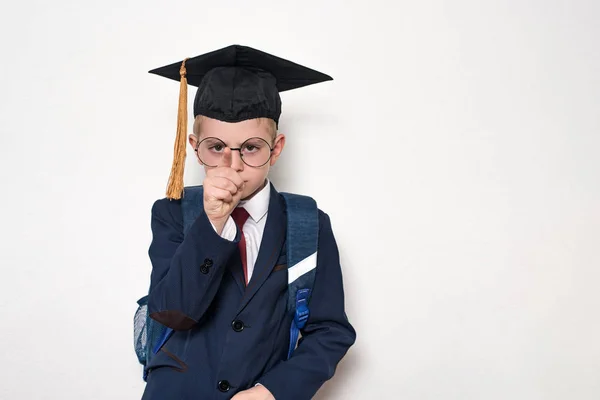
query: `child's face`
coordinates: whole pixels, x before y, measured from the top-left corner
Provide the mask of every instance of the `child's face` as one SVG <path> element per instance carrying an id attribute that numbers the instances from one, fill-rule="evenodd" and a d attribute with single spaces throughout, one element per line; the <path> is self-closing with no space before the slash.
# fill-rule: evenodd
<path id="1" fill-rule="evenodd" d="M 252 165 L 252 160 L 254 148 L 250 144 L 258 142 L 255 140 L 246 141 L 253 138 L 260 138 L 272 148 L 268 162 L 260 166 L 250 166 L 243 162 L 240 151 L 232 151 L 232 157 L 231 168 L 237 171 L 240 176 L 246 183 L 241 199 L 246 199 L 251 197 L 262 188 L 271 166 L 275 164 L 285 144 L 285 136 L 281 134 L 274 135 L 271 126 L 266 119 L 255 119 L 232 123 L 223 122 L 212 118 L 203 117 L 197 138 L 194 134 L 189 136 L 189 142 L 194 149 L 198 148 L 199 143 L 203 149 L 209 143 L 213 143 L 208 157 L 211 157 L 211 164 L 223 165 L 215 159 L 222 150 L 220 146 L 215 147 L 213 138 L 220 139 L 228 148 L 240 148 L 246 142 L 245 147 L 241 150 L 246 153 L 246 162 Z M 213 167 L 202 163 L 199 157 L 198 161 L 206 170 Z M 264 151 L 269 152 L 268 146 Z M 202 154 L 199 150 L 196 154 Z M 206 138 L 212 138 L 207 140 L 203 142 Z"/>

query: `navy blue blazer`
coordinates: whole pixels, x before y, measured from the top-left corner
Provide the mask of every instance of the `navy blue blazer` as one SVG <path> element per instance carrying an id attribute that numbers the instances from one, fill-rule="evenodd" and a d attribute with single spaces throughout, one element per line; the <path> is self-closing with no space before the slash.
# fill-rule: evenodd
<path id="1" fill-rule="evenodd" d="M 164 198 L 153 203 L 151 225 L 153 236 L 149 251 L 152 267 L 148 307 L 151 317 L 176 331 L 151 361 L 143 400 L 214 399 L 230 399 L 236 393 L 260 383 L 269 389 L 277 400 L 310 400 L 322 384 L 333 376 L 337 365 L 355 340 L 356 334 L 345 313 L 343 284 L 338 250 L 327 214 L 319 210 L 319 239 L 315 282 L 310 304 L 310 315 L 297 348 L 292 357 L 287 361 L 291 320 L 287 312 L 286 217 L 284 200 L 271 184 L 270 202 L 264 234 L 252 278 L 246 288 L 238 247 L 240 232 L 233 242 L 221 238 L 214 230 L 204 212 L 197 218 L 184 238 L 181 202 Z"/>

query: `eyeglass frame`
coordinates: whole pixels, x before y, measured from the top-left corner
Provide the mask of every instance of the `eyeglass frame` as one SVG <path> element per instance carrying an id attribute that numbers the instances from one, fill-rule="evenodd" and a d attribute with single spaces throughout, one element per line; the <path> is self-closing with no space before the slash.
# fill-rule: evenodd
<path id="1" fill-rule="evenodd" d="M 266 140 L 260 137 L 257 136 L 246 139 L 238 148 L 229 147 L 222 139 L 215 137 L 207 137 L 198 142 L 194 150 L 196 154 L 198 160 L 204 165 L 210 168 L 218 167 L 218 165 L 212 166 L 205 163 L 200 157 L 198 150 L 202 142 L 203 142 L 209 139 L 215 139 L 219 141 L 232 151 L 238 151 L 241 159 L 244 164 L 252 168 L 259 168 L 267 164 L 270 160 L 272 156 L 272 153 L 274 149 Z M 269 154 L 269 158 L 262 164 L 258 166 L 250 165 L 245 161 L 241 150 L 246 142 L 253 139 L 259 139 L 265 142 L 270 149 Z"/>

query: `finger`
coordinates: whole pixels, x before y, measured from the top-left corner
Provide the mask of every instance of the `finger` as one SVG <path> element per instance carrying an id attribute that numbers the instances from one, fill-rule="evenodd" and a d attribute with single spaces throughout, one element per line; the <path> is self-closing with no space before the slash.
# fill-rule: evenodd
<path id="1" fill-rule="evenodd" d="M 223 150 L 223 154 L 220 162 L 218 166 L 221 167 L 226 167 L 230 168 L 232 164 L 232 158 L 231 149 L 227 147 Z"/>
<path id="2" fill-rule="evenodd" d="M 238 172 L 233 169 L 229 167 L 218 167 L 211 171 L 210 177 L 219 177 L 226 178 L 233 182 L 238 188 L 241 188 L 244 183 L 243 179 L 241 177 Z"/>
<path id="3" fill-rule="evenodd" d="M 239 190 L 238 186 L 231 181 L 230 179 L 222 177 L 213 177 L 210 181 L 210 185 L 219 188 L 226 190 L 228 190 L 232 195 L 236 194 Z"/>
<path id="4" fill-rule="evenodd" d="M 233 195 L 227 190 L 216 187 L 209 187 L 211 188 L 207 188 L 207 193 L 206 193 L 208 197 L 228 203 L 231 203 L 233 200 Z"/>
<path id="5" fill-rule="evenodd" d="M 219 187 L 226 188 L 225 184 L 221 184 L 222 180 L 229 181 L 231 185 L 235 186 L 237 190 L 241 190 L 245 185 L 245 183 L 241 177 L 234 171 L 228 168 L 222 168 L 220 172 L 218 172 L 214 175 L 208 176 L 205 178 L 204 185 L 215 185 Z"/>
<path id="6" fill-rule="evenodd" d="M 240 201 L 243 194 L 243 191 L 245 187 L 245 181 L 242 186 L 236 193 L 232 193 L 234 201 L 237 202 L 239 202 Z"/>

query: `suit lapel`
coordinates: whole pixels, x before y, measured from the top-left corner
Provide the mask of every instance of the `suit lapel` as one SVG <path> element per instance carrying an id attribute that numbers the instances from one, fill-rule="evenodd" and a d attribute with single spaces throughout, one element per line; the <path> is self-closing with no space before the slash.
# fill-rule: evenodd
<path id="1" fill-rule="evenodd" d="M 282 198 L 271 183 L 270 192 L 270 197 L 267 218 L 259 252 L 254 268 L 253 274 L 247 287 L 240 305 L 239 312 L 244 308 L 264 283 L 268 277 L 275 264 L 285 238 L 286 216 Z"/>

